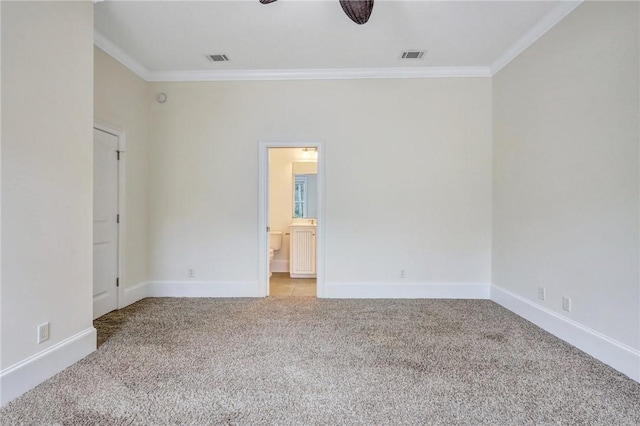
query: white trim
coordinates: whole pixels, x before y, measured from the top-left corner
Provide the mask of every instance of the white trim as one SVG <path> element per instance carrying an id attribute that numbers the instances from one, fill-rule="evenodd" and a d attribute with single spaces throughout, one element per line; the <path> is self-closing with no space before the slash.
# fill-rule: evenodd
<path id="1" fill-rule="evenodd" d="M 296 148 L 313 147 L 317 148 L 317 181 L 318 185 L 316 247 L 317 297 L 324 297 L 324 267 L 325 263 L 324 254 L 324 233 L 325 219 L 324 204 L 325 196 L 324 175 L 325 171 L 324 150 L 324 140 L 294 140 L 272 139 L 260 139 L 258 143 L 258 155 L 259 159 L 258 170 L 258 191 L 259 195 L 258 200 L 258 263 L 258 295 L 267 297 L 269 290 L 268 263 L 268 238 L 266 234 L 266 228 L 269 223 L 268 201 L 269 181 L 269 157 L 268 152 L 269 148 Z"/>
<path id="2" fill-rule="evenodd" d="M 494 75 L 580 5 L 583 0 L 564 0 L 548 13 L 489 66 L 414 67 L 360 68 L 301 69 L 233 70 L 181 70 L 151 71 L 98 31 L 94 29 L 94 44 L 147 82 L 191 82 L 214 81 L 254 81 L 287 80 L 384 79 L 429 78 L 455 78 L 490 77 Z"/>
<path id="3" fill-rule="evenodd" d="M 118 308 L 121 309 L 134 303 L 150 296 L 148 295 L 149 289 L 148 282 L 140 282 L 132 287 L 124 289 L 123 292 L 122 302 Z"/>
<path id="4" fill-rule="evenodd" d="M 273 260 L 271 264 L 271 272 L 289 272 L 289 260 Z"/>
<path id="5" fill-rule="evenodd" d="M 381 283 L 371 282 L 346 282 L 344 283 L 327 283 L 323 297 L 330 298 L 346 298 L 377 299 L 381 298 L 392 299 L 404 299 L 408 298 L 417 299 L 421 298 L 446 299 L 489 299 L 489 283 L 410 283 L 388 282 Z"/>
<path id="6" fill-rule="evenodd" d="M 258 237 L 258 272 L 257 291 L 260 296 L 265 297 L 269 295 L 269 237 L 266 230 L 269 225 L 269 155 L 267 144 L 260 141 L 258 143 Z"/>
<path id="7" fill-rule="evenodd" d="M 413 68 L 355 68 L 333 69 L 308 69 L 254 70 L 231 70 L 227 71 L 213 70 L 169 71 L 152 71 L 147 74 L 147 81 L 156 82 L 191 82 L 214 81 L 240 81 L 287 80 L 322 80 L 365 79 L 396 79 L 419 78 L 455 78 L 478 77 L 491 77 L 491 69 L 487 67 L 417 67 Z"/>
<path id="8" fill-rule="evenodd" d="M 0 372 L 0 407 L 33 388 L 59 372 L 72 365 L 96 350 L 97 334 L 95 327 L 90 327 L 28 358 L 5 369 Z"/>
<path id="9" fill-rule="evenodd" d="M 533 27 L 505 51 L 498 59 L 493 62 L 489 68 L 492 76 L 497 73 L 525 50 L 566 17 L 570 13 L 581 4 L 583 0 L 563 0 L 553 9 L 549 12 Z"/>
<path id="10" fill-rule="evenodd" d="M 414 78 L 491 77 L 491 68 L 484 66 L 424 67 L 358 68 L 298 69 L 234 70 L 181 70 L 151 71 L 98 31 L 94 29 L 94 44 L 140 77 L 149 82 L 190 82 L 213 81 L 258 81 L 281 80 L 322 80 L 345 79 L 382 79 L 395 78 L 399 79 Z"/>
<path id="11" fill-rule="evenodd" d="M 229 282 L 207 281 L 151 281 L 147 283 L 147 297 L 218 297 L 222 298 L 227 297 L 258 297 L 262 296 L 257 292 L 257 282 Z"/>
<path id="12" fill-rule="evenodd" d="M 491 299 L 502 306 L 550 333 L 565 341 L 615 369 L 635 380 L 640 383 L 640 351 L 622 343 L 566 317 L 500 287 L 491 285 Z"/>
<path id="13" fill-rule="evenodd" d="M 318 198 L 317 202 L 316 239 L 316 277 L 317 297 L 321 298 L 325 296 L 326 291 L 325 274 L 325 228 L 326 224 L 325 217 L 325 202 L 326 198 L 325 187 L 325 151 L 323 142 L 319 142 L 317 146 L 317 184 Z"/>
<path id="14" fill-rule="evenodd" d="M 118 212 L 119 216 L 118 233 L 118 270 L 119 286 L 117 289 L 117 308 L 120 309 L 129 304 L 124 302 L 124 286 L 126 282 L 126 263 L 125 252 L 126 246 L 125 242 L 126 236 L 126 157 L 126 134 L 124 130 L 117 126 L 100 120 L 94 119 L 94 128 L 113 135 L 118 138 L 118 149 L 121 153 L 118 163 Z"/>
<path id="15" fill-rule="evenodd" d="M 124 51 L 105 36 L 96 30 L 94 30 L 94 45 L 98 47 L 122 64 L 124 66 L 146 81 L 151 81 L 150 78 L 151 72 L 139 62 Z"/>
<path id="16" fill-rule="evenodd" d="M 377 299 L 382 298 L 395 299 L 418 298 L 451 299 L 490 299 L 490 285 L 486 283 L 409 283 L 347 282 L 345 283 L 328 283 L 323 286 L 324 298 L 344 298 Z M 148 297 L 265 297 L 264 289 L 260 289 L 255 282 L 188 281 L 152 281 L 141 283 L 124 291 L 126 301 L 130 304 Z"/>

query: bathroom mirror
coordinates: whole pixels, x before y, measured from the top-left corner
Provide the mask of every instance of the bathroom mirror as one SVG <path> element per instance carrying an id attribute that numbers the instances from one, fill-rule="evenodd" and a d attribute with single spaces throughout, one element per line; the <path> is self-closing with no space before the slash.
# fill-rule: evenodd
<path id="1" fill-rule="evenodd" d="M 293 204 L 293 218 L 317 218 L 317 162 L 292 162 L 293 176 L 292 182 Z"/>

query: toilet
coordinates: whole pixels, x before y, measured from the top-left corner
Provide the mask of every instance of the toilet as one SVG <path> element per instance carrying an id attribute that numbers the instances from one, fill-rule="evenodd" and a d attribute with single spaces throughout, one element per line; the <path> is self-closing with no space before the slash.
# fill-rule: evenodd
<path id="1" fill-rule="evenodd" d="M 274 255 L 275 251 L 280 250 L 282 241 L 282 231 L 270 231 L 269 234 L 269 277 L 273 276 L 271 270 L 272 270 L 271 265 Z"/>

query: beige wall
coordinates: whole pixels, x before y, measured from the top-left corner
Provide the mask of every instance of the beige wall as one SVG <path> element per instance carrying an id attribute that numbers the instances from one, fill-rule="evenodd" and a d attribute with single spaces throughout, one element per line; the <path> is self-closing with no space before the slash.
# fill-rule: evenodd
<path id="1" fill-rule="evenodd" d="M 125 183 L 126 189 L 125 210 L 120 213 L 124 215 L 124 222 L 126 226 L 126 235 L 124 259 L 125 278 L 123 282 L 126 289 L 148 279 L 148 185 L 148 165 L 150 105 L 154 100 L 149 91 L 149 84 L 122 65 L 96 46 L 94 56 L 94 73 L 95 119 L 116 126 L 125 132 L 126 144 L 125 151 L 126 164 Z"/>
<path id="2" fill-rule="evenodd" d="M 185 280 L 188 267 L 196 269 L 196 280 L 226 282 L 256 282 L 258 274 L 258 139 L 325 140 L 326 282 L 398 282 L 400 269 L 407 270 L 406 282 L 436 283 L 490 282 L 491 188 L 491 83 L 490 79 L 468 79 L 175 83 L 152 83 L 152 93 L 167 92 L 166 104 L 153 103 L 151 120 L 150 207 L 151 280 L 166 281 Z"/>
<path id="3" fill-rule="evenodd" d="M 637 2 L 586 2 L 494 77 L 494 150 L 493 283 L 634 348 L 640 348 L 639 205 L 639 14 Z M 572 297 L 572 313 L 561 310 L 562 296 Z M 537 287 L 547 288 L 547 301 L 537 299 Z"/>
<path id="4" fill-rule="evenodd" d="M 257 140 L 262 139 L 323 140 L 326 156 L 325 183 L 326 277 L 328 284 L 398 282 L 400 268 L 407 271 L 406 283 L 493 283 L 634 348 L 640 348 L 639 225 L 640 212 L 638 3 L 585 3 L 504 69 L 492 79 L 470 79 L 165 83 L 145 83 L 99 49 L 93 49 L 93 8 L 90 2 L 1 2 L 1 251 L 1 370 L 92 327 L 92 215 L 92 123 L 94 118 L 123 128 L 127 134 L 126 287 L 148 280 L 183 281 L 188 268 L 196 269 L 196 280 L 230 283 L 257 282 Z M 37 324 L 51 322 L 51 340 L 37 346 L 35 336 Z M 561 295 L 573 298 L 572 314 L 560 310 Z M 547 302 L 536 300 L 538 286 L 547 287 Z M 169 94 L 165 105 L 152 100 L 159 90 Z"/>
<path id="5" fill-rule="evenodd" d="M 92 327 L 92 192 L 93 168 L 91 123 L 93 118 L 93 6 L 90 2 L 72 3 L 2 2 L 2 283 L 2 355 L 1 365 L 3 369 Z M 37 324 L 51 322 L 50 340 L 40 345 L 36 343 Z"/>

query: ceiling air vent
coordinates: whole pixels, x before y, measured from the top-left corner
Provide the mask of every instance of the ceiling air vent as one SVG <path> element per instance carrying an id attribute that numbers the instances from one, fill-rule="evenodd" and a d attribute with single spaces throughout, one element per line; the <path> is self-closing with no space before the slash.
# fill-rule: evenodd
<path id="1" fill-rule="evenodd" d="M 209 61 L 214 62 L 225 62 L 229 61 L 229 58 L 224 54 L 212 54 L 210 55 L 206 55 L 206 57 Z"/>
<path id="2" fill-rule="evenodd" d="M 401 58 L 404 59 L 421 59 L 424 55 L 425 51 L 404 51 L 402 54 Z"/>

